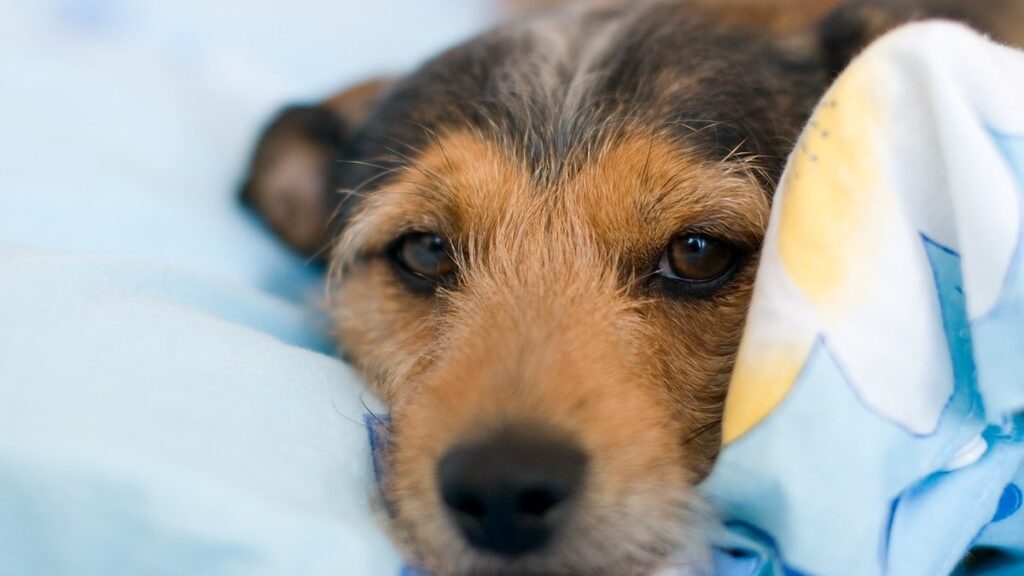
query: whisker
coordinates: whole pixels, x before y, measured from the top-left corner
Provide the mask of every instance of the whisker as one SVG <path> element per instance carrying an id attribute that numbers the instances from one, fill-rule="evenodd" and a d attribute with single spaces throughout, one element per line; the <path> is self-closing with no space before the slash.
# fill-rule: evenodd
<path id="1" fill-rule="evenodd" d="M 683 441 L 681 445 L 685 446 L 692 442 L 701 436 L 721 425 L 721 419 L 715 419 L 708 423 L 699 427 L 698 429 Z"/>
<path id="2" fill-rule="evenodd" d="M 364 409 L 371 417 L 376 423 L 382 426 L 387 427 L 389 424 L 385 421 L 377 414 L 371 409 L 365 401 L 364 397 L 362 393 L 359 394 L 359 400 Z"/>

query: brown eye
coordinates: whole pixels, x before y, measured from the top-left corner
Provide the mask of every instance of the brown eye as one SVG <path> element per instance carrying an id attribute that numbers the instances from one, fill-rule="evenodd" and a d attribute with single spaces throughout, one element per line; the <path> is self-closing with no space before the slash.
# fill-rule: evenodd
<path id="1" fill-rule="evenodd" d="M 393 259 L 399 264 L 402 269 L 418 279 L 435 283 L 443 282 L 450 278 L 455 271 L 455 263 L 451 256 L 449 242 L 437 234 L 417 232 L 405 235 L 398 239 L 393 249 Z"/>
<path id="2" fill-rule="evenodd" d="M 701 234 L 689 234 L 677 237 L 670 243 L 659 266 L 658 272 L 661 276 L 674 280 L 695 284 L 710 284 L 723 277 L 732 270 L 737 259 L 737 251 L 735 247 L 724 241 Z"/>

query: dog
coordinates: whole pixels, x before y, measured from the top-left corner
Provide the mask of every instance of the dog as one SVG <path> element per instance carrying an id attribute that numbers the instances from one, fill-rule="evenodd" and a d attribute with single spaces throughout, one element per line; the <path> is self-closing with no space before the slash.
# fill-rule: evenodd
<path id="1" fill-rule="evenodd" d="M 291 247 L 329 265 L 329 310 L 341 350 L 390 409 L 393 425 L 382 497 L 392 538 L 416 566 L 436 574 L 649 574 L 672 557 L 696 570 L 701 565 L 703 527 L 709 512 L 693 488 L 709 472 L 719 448 L 723 400 L 744 322 L 776 183 L 804 122 L 834 76 L 872 39 L 901 23 L 927 16 L 956 17 L 1011 42 L 1022 42 L 1012 17 L 1024 15 L 1024 2 L 999 0 L 971 2 L 792 0 L 645 0 L 637 2 L 593 2 L 517 18 L 438 56 L 404 78 L 373 80 L 317 104 L 288 107 L 269 124 L 257 146 L 241 195 Z"/>

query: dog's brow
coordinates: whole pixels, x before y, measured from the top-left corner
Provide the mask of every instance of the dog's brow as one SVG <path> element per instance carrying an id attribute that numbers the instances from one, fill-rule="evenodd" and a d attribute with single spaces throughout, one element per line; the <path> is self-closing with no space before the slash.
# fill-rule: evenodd
<path id="1" fill-rule="evenodd" d="M 639 249 L 653 248 L 683 230 L 693 228 L 712 233 L 745 245 L 753 245 L 760 241 L 767 222 L 769 199 L 758 182 L 739 167 L 726 163 L 707 160 L 701 149 L 669 137 L 648 132 L 635 132 L 621 137 L 581 170 L 575 190 L 580 218 L 589 221 L 600 239 L 609 246 L 629 246 Z"/>
<path id="2" fill-rule="evenodd" d="M 529 176 L 499 144 L 473 131 L 454 131 L 447 133 L 434 135 L 430 143 L 406 159 L 406 164 L 364 198 L 341 240 L 337 255 L 349 257 L 379 251 L 398 235 L 411 231 L 437 232 L 457 242 L 461 233 L 471 230 L 477 235 L 483 234 L 509 215 L 515 213 L 514 200 L 531 197 L 532 189 Z"/>
<path id="3" fill-rule="evenodd" d="M 392 185 L 377 191 L 363 203 L 360 209 L 351 219 L 347 228 L 338 241 L 334 255 L 335 259 L 346 261 L 362 256 L 371 255 L 382 251 L 396 238 L 404 233 L 416 231 L 435 232 L 444 235 L 449 233 L 450 221 L 442 204 L 425 195 L 417 193 L 401 185 Z"/>
<path id="4" fill-rule="evenodd" d="M 766 227 L 769 207 L 768 200 L 760 189 L 745 182 L 721 178 L 700 183 L 698 190 L 674 189 L 660 194 L 649 202 L 644 202 L 642 211 L 644 219 L 658 223 L 666 230 L 689 230 L 710 233 L 739 242 L 758 244 Z"/>

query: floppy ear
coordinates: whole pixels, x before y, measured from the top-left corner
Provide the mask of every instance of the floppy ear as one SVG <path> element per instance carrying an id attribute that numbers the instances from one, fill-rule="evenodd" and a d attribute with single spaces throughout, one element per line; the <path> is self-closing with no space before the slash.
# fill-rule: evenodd
<path id="1" fill-rule="evenodd" d="M 836 76 L 859 52 L 878 37 L 899 26 L 913 21 L 938 18 L 958 21 L 969 25 L 982 32 L 993 35 L 997 40 L 1019 46 L 1024 45 L 1024 0 L 852 0 L 846 2 L 824 19 L 819 27 L 819 44 L 830 72 Z"/>
<path id="2" fill-rule="evenodd" d="M 349 137 L 363 124 L 392 85 L 390 79 L 375 79 L 350 88 L 318 104 L 289 106 L 280 111 L 263 130 L 252 157 L 241 193 L 242 200 L 263 216 L 270 228 L 296 251 L 320 260 L 327 256 L 325 249 L 331 241 L 331 215 L 337 204 L 337 162 L 344 158 Z"/>
<path id="3" fill-rule="evenodd" d="M 898 0 L 853 0 L 839 7 L 822 21 L 818 29 L 820 48 L 827 68 L 831 76 L 837 76 L 856 55 L 874 40 L 902 24 L 924 16 L 925 12 L 911 2 L 902 2 Z"/>
<path id="4" fill-rule="evenodd" d="M 700 10 L 713 16 L 719 21 L 744 29 L 783 36 L 803 34 L 812 28 L 845 0 L 700 0 L 696 5 Z"/>

